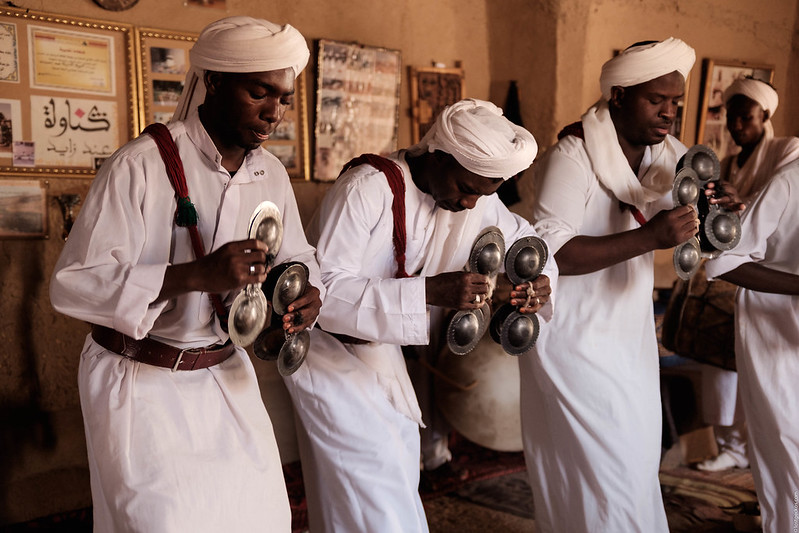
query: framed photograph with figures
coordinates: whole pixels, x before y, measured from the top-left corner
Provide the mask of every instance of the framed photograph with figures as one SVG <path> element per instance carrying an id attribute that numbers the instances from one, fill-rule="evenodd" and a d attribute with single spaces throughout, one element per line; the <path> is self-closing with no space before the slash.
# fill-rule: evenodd
<path id="1" fill-rule="evenodd" d="M 397 150 L 401 75 L 401 56 L 399 51 L 353 43 L 318 40 L 318 75 L 317 84 L 314 164 L 313 179 L 324 181 L 334 180 L 346 162 L 363 153 L 373 153 L 384 155 Z"/>

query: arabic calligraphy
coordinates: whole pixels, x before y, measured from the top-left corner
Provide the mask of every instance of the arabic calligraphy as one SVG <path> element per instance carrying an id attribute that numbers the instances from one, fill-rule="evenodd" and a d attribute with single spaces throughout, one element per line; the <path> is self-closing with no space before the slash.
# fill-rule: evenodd
<path id="1" fill-rule="evenodd" d="M 50 96 L 31 96 L 31 122 L 34 138 L 41 148 L 36 151 L 36 166 L 70 166 L 94 168 L 94 160 L 108 158 L 119 145 L 119 140 L 116 103 L 111 101 L 91 100 Z"/>
<path id="2" fill-rule="evenodd" d="M 63 114 L 60 119 L 56 119 L 55 100 L 51 98 L 48 104 L 43 110 L 45 119 L 44 124 L 44 128 L 51 129 L 56 127 L 56 120 L 58 120 L 57 126 L 62 129 L 54 136 L 60 136 L 64 134 L 68 128 L 72 130 L 93 131 L 108 131 L 110 128 L 110 123 L 107 119 L 107 114 L 99 111 L 94 104 L 87 113 L 79 107 L 74 112 L 71 112 L 71 103 L 69 99 L 65 99 L 66 113 Z"/>

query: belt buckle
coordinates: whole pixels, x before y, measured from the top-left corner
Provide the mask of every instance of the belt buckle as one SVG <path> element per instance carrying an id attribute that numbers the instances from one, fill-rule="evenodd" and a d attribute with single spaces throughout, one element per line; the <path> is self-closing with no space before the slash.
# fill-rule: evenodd
<path id="1" fill-rule="evenodd" d="M 178 371 L 178 367 L 182 360 L 183 354 L 188 350 L 186 349 L 181 349 L 180 353 L 179 353 L 175 363 L 172 368 L 172 372 Z"/>

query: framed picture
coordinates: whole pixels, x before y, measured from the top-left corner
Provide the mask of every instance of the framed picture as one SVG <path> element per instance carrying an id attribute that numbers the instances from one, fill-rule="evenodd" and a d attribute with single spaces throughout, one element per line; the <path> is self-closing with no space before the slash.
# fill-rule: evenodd
<path id="1" fill-rule="evenodd" d="M 73 175 L 93 175 L 97 167 L 119 147 L 138 133 L 137 97 L 133 27 L 129 25 L 2 7 L 0 11 L 0 111 L 0 172 L 16 174 L 46 173 L 52 176 Z"/>
<path id="2" fill-rule="evenodd" d="M 174 32 L 148 28 L 138 28 L 136 31 L 137 53 L 138 89 L 140 97 L 139 118 L 142 129 L 153 122 L 167 123 L 171 118 L 176 108 L 189 66 L 189 50 L 197 39 L 197 34 Z"/>
<path id="3" fill-rule="evenodd" d="M 723 100 L 723 93 L 736 79 L 750 76 L 771 83 L 773 79 L 774 66 L 754 65 L 746 63 L 726 62 L 704 59 L 703 64 L 703 87 L 700 112 L 697 129 L 697 143 L 705 145 L 713 149 L 720 160 L 736 152 L 736 146 L 726 127 L 726 111 Z"/>
<path id="4" fill-rule="evenodd" d="M 267 150 L 280 159 L 292 179 L 310 179 L 308 124 L 306 92 L 306 74 L 303 70 L 295 82 L 295 93 L 292 105 L 286 111 L 283 119 L 276 130 L 262 146 Z"/>
<path id="5" fill-rule="evenodd" d="M 441 68 L 433 67 L 427 68 L 409 67 L 410 81 L 412 120 L 412 144 L 418 143 L 431 127 L 435 119 L 444 108 L 464 98 L 464 71 L 460 68 Z"/>
<path id="6" fill-rule="evenodd" d="M 365 153 L 387 154 L 396 151 L 399 119 L 399 95 L 401 79 L 401 57 L 399 51 L 327 40 L 318 40 L 318 73 L 316 99 L 315 143 L 313 173 L 314 179 L 325 181 L 334 180 L 344 165 L 352 158 Z"/>
<path id="7" fill-rule="evenodd" d="M 39 238 L 48 238 L 47 199 L 47 191 L 49 184 L 46 180 L 34 179 L 2 179 L 0 183 L 0 239 Z"/>

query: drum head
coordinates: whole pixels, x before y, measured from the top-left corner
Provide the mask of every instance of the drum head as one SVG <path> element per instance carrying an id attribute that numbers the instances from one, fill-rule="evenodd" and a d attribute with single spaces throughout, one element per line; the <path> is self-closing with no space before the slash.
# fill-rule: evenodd
<path id="1" fill-rule="evenodd" d="M 467 357 L 462 357 L 445 352 L 438 357 L 436 368 L 451 379 L 445 380 L 435 377 L 435 400 L 436 406 L 451 426 L 468 440 L 489 449 L 506 452 L 517 452 L 522 450 L 520 402 L 520 374 L 518 360 L 504 352 L 501 347 L 485 336 Z M 453 383 L 476 384 L 470 388 L 457 387 Z"/>
<path id="2" fill-rule="evenodd" d="M 502 265 L 504 259 L 505 251 L 504 237 L 500 229 L 492 226 L 484 229 L 473 244 L 469 259 L 469 271 L 491 276 L 497 273 Z"/>
<path id="3" fill-rule="evenodd" d="M 699 240 L 695 237 L 676 247 L 673 253 L 673 264 L 678 277 L 684 280 L 690 279 L 697 271 L 701 263 L 702 255 Z"/>
<path id="4" fill-rule="evenodd" d="M 741 236 L 741 223 L 738 214 L 724 209 L 717 208 L 711 210 L 705 218 L 703 226 L 703 232 L 708 241 L 718 250 L 726 251 L 734 248 L 740 242 Z"/>
<path id="5" fill-rule="evenodd" d="M 547 259 L 548 249 L 546 243 L 540 238 L 533 236 L 527 236 L 516 241 L 510 248 L 505 257 L 505 269 L 508 277 L 515 286 L 537 278 L 542 272 L 545 266 Z"/>
<path id="6" fill-rule="evenodd" d="M 267 265 L 271 265 L 278 253 L 282 243 L 283 233 L 282 217 L 279 210 L 275 204 L 268 201 L 264 201 L 257 206 L 250 219 L 248 234 L 249 238 L 255 238 L 265 243 L 268 247 L 267 258 Z"/>
<path id="7" fill-rule="evenodd" d="M 720 176 L 720 163 L 716 154 L 712 149 L 704 145 L 698 144 L 689 149 L 679 161 L 677 167 L 677 172 L 684 168 L 691 168 L 696 174 L 701 183 L 718 180 Z"/>

